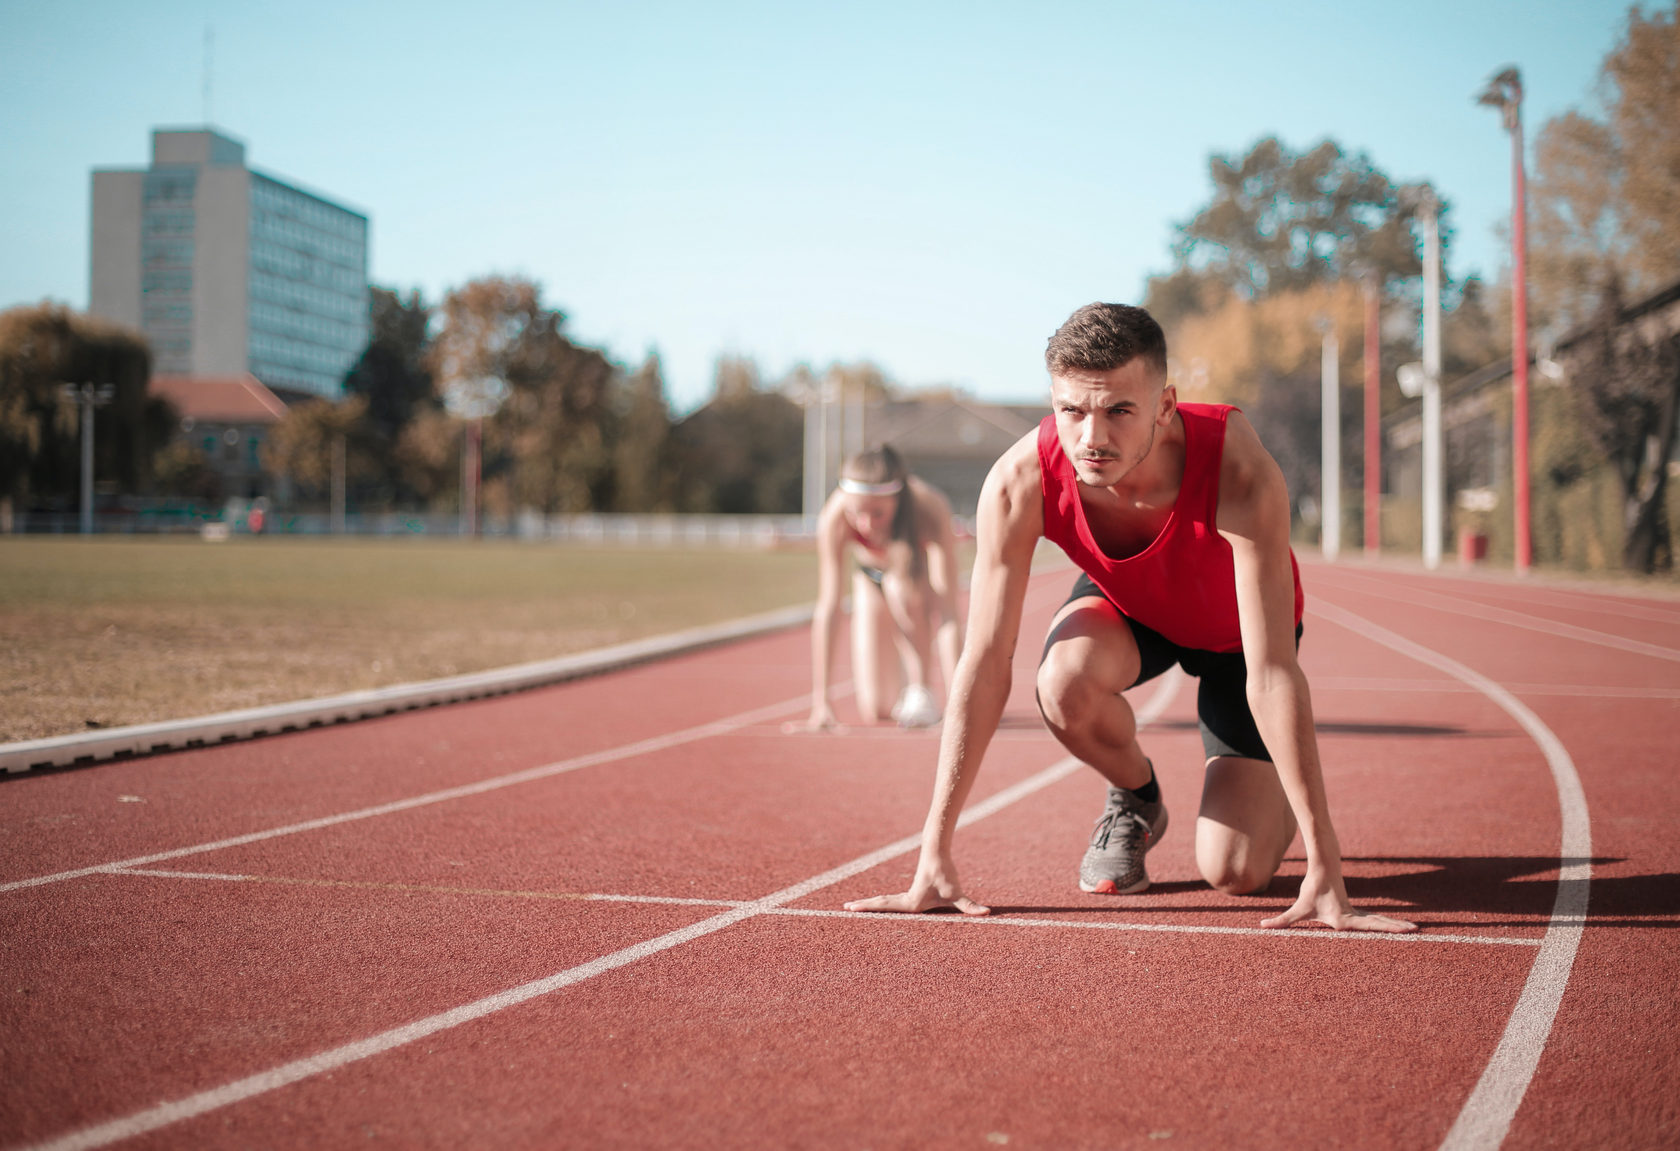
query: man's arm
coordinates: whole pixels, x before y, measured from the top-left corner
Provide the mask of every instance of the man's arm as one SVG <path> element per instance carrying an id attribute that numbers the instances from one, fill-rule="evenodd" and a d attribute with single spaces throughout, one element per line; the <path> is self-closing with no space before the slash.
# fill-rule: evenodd
<path id="1" fill-rule="evenodd" d="M 1245 417 L 1234 411 L 1228 420 L 1217 529 L 1232 547 L 1240 627 L 1247 670 L 1247 698 L 1261 736 L 1270 752 L 1301 833 L 1306 856 L 1306 873 L 1297 902 L 1285 913 L 1262 921 L 1262 926 L 1281 927 L 1312 918 L 1338 929 L 1402 932 L 1415 930 L 1414 924 L 1384 916 L 1356 913 L 1349 905 L 1342 876 L 1340 848 L 1330 815 L 1319 759 L 1309 689 L 1297 659 L 1294 629 L 1294 584 L 1289 548 L 1289 507 L 1285 480 Z"/>
<path id="2" fill-rule="evenodd" d="M 960 888 L 952 852 L 956 823 L 1000 719 L 1011 685 L 1011 669 L 1034 548 L 1042 532 L 1042 511 L 1035 431 L 1008 450 L 992 469 L 981 492 L 977 516 L 975 565 L 971 581 L 967 636 L 956 669 L 942 731 L 934 793 L 924 828 L 917 870 L 909 891 L 846 903 L 846 910 L 919 912 L 949 905 L 966 914 L 986 914 L 990 909 L 967 898 Z"/>

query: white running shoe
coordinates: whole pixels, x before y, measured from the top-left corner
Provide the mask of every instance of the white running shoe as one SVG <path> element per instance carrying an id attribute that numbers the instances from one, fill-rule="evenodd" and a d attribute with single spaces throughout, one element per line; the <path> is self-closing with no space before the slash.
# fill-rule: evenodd
<path id="1" fill-rule="evenodd" d="M 912 685 L 906 688 L 892 711 L 892 716 L 901 727 L 910 728 L 930 727 L 937 724 L 941 717 L 940 708 L 931 693 L 925 686 Z"/>

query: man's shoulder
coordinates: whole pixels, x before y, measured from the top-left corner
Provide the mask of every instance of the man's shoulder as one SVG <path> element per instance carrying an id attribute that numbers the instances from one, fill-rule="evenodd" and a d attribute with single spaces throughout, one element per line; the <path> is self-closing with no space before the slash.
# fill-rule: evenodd
<path id="1" fill-rule="evenodd" d="M 1269 464 L 1275 467 L 1275 462 L 1266 449 L 1253 425 L 1239 408 L 1231 407 L 1226 414 L 1225 431 L 1221 456 L 1222 481 L 1237 481 L 1246 486 Z"/>
<path id="2" fill-rule="evenodd" d="M 1249 511 L 1276 501 L 1281 490 L 1287 507 L 1287 490 L 1280 467 L 1265 447 L 1252 424 L 1239 409 L 1232 408 L 1228 414 L 1224 444 L 1220 465 L 1219 520 L 1221 525 L 1233 525 L 1247 521 Z"/>

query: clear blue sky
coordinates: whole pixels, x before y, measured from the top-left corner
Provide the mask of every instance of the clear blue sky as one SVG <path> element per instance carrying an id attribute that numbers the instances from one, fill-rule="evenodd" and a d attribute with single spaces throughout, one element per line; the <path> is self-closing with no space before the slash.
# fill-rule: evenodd
<path id="1" fill-rule="evenodd" d="M 1432 180 L 1453 206 L 1450 273 L 1498 275 L 1509 196 L 1508 144 L 1495 113 L 1472 102 L 1489 75 L 1512 62 L 1523 69 L 1529 141 L 1546 118 L 1593 101 L 1598 67 L 1626 20 L 1621 0 L 1064 3 L 408 3 L 0 2 L 0 308 L 49 298 L 86 306 L 90 169 L 146 165 L 151 127 L 204 123 L 204 29 L 214 28 L 210 121 L 245 143 L 250 164 L 369 213 L 374 282 L 438 296 L 483 273 L 527 274 L 569 318 L 568 333 L 631 366 L 657 347 L 677 407 L 703 401 L 719 353 L 752 355 L 770 377 L 796 364 L 871 359 L 905 385 L 954 384 L 991 399 L 1042 396 L 1044 341 L 1070 310 L 1094 299 L 1139 301 L 1147 275 L 1167 269 L 1172 230 L 1209 198 L 1209 154 L 1240 152 L 1270 133 L 1299 150 L 1329 136 L 1402 181 Z"/>

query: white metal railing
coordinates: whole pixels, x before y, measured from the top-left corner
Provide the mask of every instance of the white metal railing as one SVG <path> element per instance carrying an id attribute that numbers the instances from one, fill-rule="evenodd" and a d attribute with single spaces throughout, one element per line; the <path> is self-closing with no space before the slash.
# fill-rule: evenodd
<path id="1" fill-rule="evenodd" d="M 604 514 L 546 515 L 528 510 L 509 517 L 484 517 L 479 526 L 483 537 L 591 545 L 670 547 L 770 548 L 814 540 L 814 525 L 798 515 L 652 514 Z M 124 513 L 95 515 L 94 534 L 203 534 L 211 538 L 228 538 L 251 534 L 246 516 Z M 342 534 L 363 537 L 413 537 L 456 538 L 463 532 L 459 516 L 453 513 L 396 513 L 346 514 Z M 338 534 L 329 513 L 272 511 L 266 516 L 262 534 L 273 536 L 320 536 Z M 75 513 L 19 513 L 14 520 L 14 532 L 32 534 L 77 534 L 81 525 Z"/>

